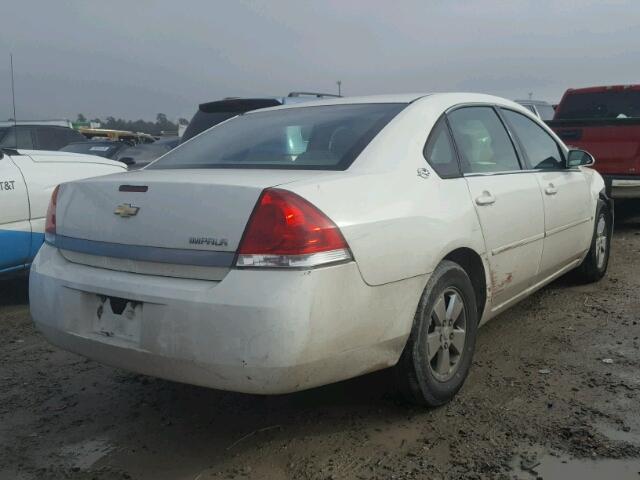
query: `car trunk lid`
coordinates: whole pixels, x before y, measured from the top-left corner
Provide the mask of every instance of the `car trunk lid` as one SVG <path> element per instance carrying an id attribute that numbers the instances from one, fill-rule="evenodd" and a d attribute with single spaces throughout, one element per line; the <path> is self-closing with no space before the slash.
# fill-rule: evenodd
<path id="1" fill-rule="evenodd" d="M 85 180 L 63 185 L 58 198 L 56 244 L 70 261 L 99 267 L 140 273 L 195 278 L 220 279 L 231 266 L 248 220 L 261 193 L 266 188 L 285 184 L 310 175 L 319 176 L 318 172 L 301 171 L 237 170 L 212 169 L 208 170 L 145 170 Z"/>

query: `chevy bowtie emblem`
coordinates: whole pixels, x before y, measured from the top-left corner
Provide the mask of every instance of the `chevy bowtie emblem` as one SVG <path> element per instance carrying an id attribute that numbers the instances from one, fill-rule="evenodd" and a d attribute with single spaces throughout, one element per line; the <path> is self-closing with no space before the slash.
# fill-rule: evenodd
<path id="1" fill-rule="evenodd" d="M 122 204 L 118 205 L 114 212 L 114 214 L 118 215 L 125 218 L 137 215 L 139 208 L 130 204 Z"/>

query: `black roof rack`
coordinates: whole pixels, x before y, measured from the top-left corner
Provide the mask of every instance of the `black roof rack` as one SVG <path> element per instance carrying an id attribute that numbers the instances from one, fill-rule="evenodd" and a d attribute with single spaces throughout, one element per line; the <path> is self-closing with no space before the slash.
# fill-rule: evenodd
<path id="1" fill-rule="evenodd" d="M 316 92 L 300 92 L 297 91 L 293 92 L 289 92 L 288 97 L 312 96 L 319 98 L 329 97 L 334 98 L 342 98 L 342 96 L 340 95 L 324 93 Z"/>

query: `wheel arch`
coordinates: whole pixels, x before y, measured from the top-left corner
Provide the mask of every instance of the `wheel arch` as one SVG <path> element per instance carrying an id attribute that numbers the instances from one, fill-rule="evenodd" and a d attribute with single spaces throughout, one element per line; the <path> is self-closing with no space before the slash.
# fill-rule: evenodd
<path id="1" fill-rule="evenodd" d="M 442 260 L 449 260 L 454 262 L 461 266 L 468 274 L 476 295 L 476 301 L 478 312 L 478 321 L 481 321 L 486 308 L 488 298 L 487 291 L 487 270 L 481 256 L 473 249 L 466 247 L 461 247 L 453 250 L 446 255 Z"/>

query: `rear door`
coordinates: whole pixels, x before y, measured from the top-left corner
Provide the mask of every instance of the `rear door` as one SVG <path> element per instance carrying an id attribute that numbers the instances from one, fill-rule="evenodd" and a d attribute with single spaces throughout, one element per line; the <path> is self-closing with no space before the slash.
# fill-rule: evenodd
<path id="1" fill-rule="evenodd" d="M 29 252 L 31 240 L 31 229 L 29 219 L 29 204 L 27 190 L 20 171 L 7 154 L 0 158 L 0 273 L 22 266 L 26 262 Z"/>
<path id="2" fill-rule="evenodd" d="M 544 216 L 540 189 L 534 173 L 523 171 L 513 143 L 498 114 L 491 106 L 472 106 L 455 109 L 447 115 L 460 156 L 462 170 L 483 231 L 491 273 L 492 304 L 494 309 L 509 301 L 532 285 L 537 274 L 542 252 L 544 232 Z"/>
<path id="3" fill-rule="evenodd" d="M 534 170 L 543 195 L 545 219 L 545 240 L 539 275 L 540 279 L 550 276 L 581 256 L 590 245 L 594 214 L 591 210 L 590 192 L 586 177 L 579 168 L 568 169 L 561 149 L 552 136 L 541 126 L 524 115 L 509 109 L 502 109 L 502 113 L 521 145 L 528 167 Z"/>

